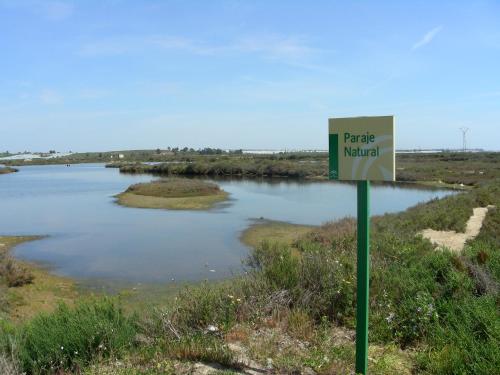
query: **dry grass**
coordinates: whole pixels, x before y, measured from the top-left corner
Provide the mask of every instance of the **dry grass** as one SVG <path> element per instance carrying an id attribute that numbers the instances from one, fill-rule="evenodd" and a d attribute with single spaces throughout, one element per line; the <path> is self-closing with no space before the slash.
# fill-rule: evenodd
<path id="1" fill-rule="evenodd" d="M 218 195 L 221 191 L 220 187 L 214 183 L 207 181 L 183 178 L 169 178 L 167 179 L 145 183 L 136 184 L 129 187 L 126 192 L 138 195 L 142 195 L 156 197 L 170 198 L 191 197 L 195 197 L 213 195 Z"/>
<path id="2" fill-rule="evenodd" d="M 299 225 L 281 222 L 263 220 L 251 226 L 242 233 L 241 237 L 241 241 L 248 246 L 255 247 L 259 245 L 264 241 L 280 242 L 289 245 L 293 245 L 297 240 L 311 231 L 313 227 L 304 225 Z"/>
<path id="3" fill-rule="evenodd" d="M 294 309 L 288 314 L 287 325 L 287 330 L 290 335 L 296 339 L 308 341 L 313 337 L 314 333 L 314 322 L 304 310 L 298 309 Z"/>
<path id="4" fill-rule="evenodd" d="M 326 223 L 319 227 L 315 228 L 301 238 L 301 240 L 310 241 L 315 243 L 319 243 L 325 246 L 331 246 L 333 240 L 341 238 L 354 236 L 356 232 L 356 219 L 348 217 L 337 221 L 331 222 Z"/>
<path id="5" fill-rule="evenodd" d="M 413 360 L 411 351 L 405 351 L 393 345 L 379 346 L 381 345 L 370 345 L 368 357 L 369 359 L 369 367 L 374 374 L 388 374 L 409 375 L 413 374 Z"/>
<path id="6" fill-rule="evenodd" d="M 1 260 L 0 271 L 0 275 L 4 278 L 6 282 L 8 287 L 20 287 L 24 285 L 31 284 L 34 279 L 34 275 L 30 270 L 23 266 L 17 263 L 11 256 L 7 255 Z"/>
<path id="7" fill-rule="evenodd" d="M 18 367 L 17 363 L 15 363 L 13 359 L 9 358 L 8 356 L 3 353 L 0 353 L 0 374 L 5 375 L 17 375 L 21 374 Z"/>
<path id="8" fill-rule="evenodd" d="M 14 168 L 8 167 L 4 167 L 6 168 L 0 168 L 0 175 L 4 174 L 15 173 L 13 172 L 18 172 L 18 170 Z"/>

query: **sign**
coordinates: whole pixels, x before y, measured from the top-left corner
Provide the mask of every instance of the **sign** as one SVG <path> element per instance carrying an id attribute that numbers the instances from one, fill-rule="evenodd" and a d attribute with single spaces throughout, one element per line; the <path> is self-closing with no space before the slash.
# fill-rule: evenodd
<path id="1" fill-rule="evenodd" d="M 329 178 L 335 180 L 357 180 L 357 284 L 356 307 L 356 350 L 355 373 L 366 375 L 368 370 L 368 338 L 369 304 L 370 238 L 370 180 L 377 181 L 395 181 L 394 119 L 393 116 L 335 118 L 329 119 Z"/>
<path id="2" fill-rule="evenodd" d="M 333 118 L 329 119 L 329 178 L 335 180 L 348 180 L 395 181 L 394 119 L 393 115 L 372 117 Z"/>

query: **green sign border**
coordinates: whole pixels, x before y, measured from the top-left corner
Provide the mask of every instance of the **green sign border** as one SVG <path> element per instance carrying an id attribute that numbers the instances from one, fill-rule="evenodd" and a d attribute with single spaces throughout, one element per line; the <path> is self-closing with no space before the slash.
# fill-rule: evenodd
<path id="1" fill-rule="evenodd" d="M 339 161 L 338 148 L 338 134 L 329 134 L 329 180 L 339 180 L 339 171 L 338 167 Z"/>

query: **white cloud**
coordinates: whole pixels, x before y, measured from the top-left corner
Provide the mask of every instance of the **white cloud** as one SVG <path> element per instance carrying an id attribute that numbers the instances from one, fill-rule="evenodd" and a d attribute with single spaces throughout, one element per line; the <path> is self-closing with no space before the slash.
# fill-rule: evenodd
<path id="1" fill-rule="evenodd" d="M 87 57 L 121 55 L 131 53 L 135 53 L 154 48 L 159 49 L 165 49 L 186 50 L 194 52 L 198 51 L 192 41 L 188 39 L 171 36 L 163 36 L 153 35 L 151 36 L 139 36 L 141 37 L 131 36 L 106 38 L 101 40 L 84 44 L 78 51 L 79 55 Z"/>
<path id="2" fill-rule="evenodd" d="M 43 0 L 20 0 L 10 1 L 0 0 L 0 6 L 10 8 L 19 9 L 34 13 L 48 19 L 56 21 L 67 19 L 74 13 L 74 8 L 73 4 L 67 1 L 59 0 L 53 0 L 49 1 Z"/>
<path id="3" fill-rule="evenodd" d="M 80 91 L 78 96 L 82 99 L 88 100 L 101 99 L 110 95 L 109 91 L 101 89 L 87 88 L 85 88 Z"/>
<path id="4" fill-rule="evenodd" d="M 412 50 L 415 50 L 420 48 L 430 43 L 443 28 L 443 26 L 437 26 L 431 30 L 426 33 L 423 37 L 412 46 Z"/>
<path id="5" fill-rule="evenodd" d="M 47 18 L 54 20 L 61 20 L 65 19 L 69 17 L 73 14 L 74 8 L 72 4 L 66 2 L 60 1 L 51 1 L 39 3 L 43 10 Z"/>
<path id="6" fill-rule="evenodd" d="M 269 57 L 278 59 L 283 58 L 296 59 L 305 57 L 311 54 L 314 50 L 314 49 L 306 45 L 301 38 L 293 37 L 284 37 L 276 35 L 260 35 L 241 39 L 231 48 L 244 52 L 262 54 Z"/>
<path id="7" fill-rule="evenodd" d="M 109 38 L 87 43 L 80 47 L 77 53 L 85 57 L 108 56 L 142 52 L 153 49 L 181 51 L 198 55 L 233 54 L 237 53 L 252 54 L 271 59 L 287 61 L 291 63 L 296 62 L 308 57 L 319 50 L 309 47 L 301 38 L 290 36 L 268 35 L 261 35 L 239 38 L 224 44 L 217 45 L 182 37 L 165 35 L 147 35 L 145 36 L 134 36 Z"/>
<path id="8" fill-rule="evenodd" d="M 40 94 L 39 98 L 40 98 L 41 102 L 48 105 L 59 104 L 63 102 L 63 97 L 58 93 L 54 90 L 50 89 L 44 89 Z"/>
<path id="9" fill-rule="evenodd" d="M 200 55 L 212 54 L 222 49 L 221 47 L 205 45 L 190 39 L 180 37 L 172 36 L 151 36 L 146 39 L 145 42 L 150 45 L 162 49 L 179 50 L 188 52 Z"/>

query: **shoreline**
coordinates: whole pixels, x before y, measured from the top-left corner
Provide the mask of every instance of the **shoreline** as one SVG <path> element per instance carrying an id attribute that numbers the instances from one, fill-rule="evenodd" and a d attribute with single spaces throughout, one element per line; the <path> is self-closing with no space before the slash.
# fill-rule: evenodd
<path id="1" fill-rule="evenodd" d="M 121 206 L 131 208 L 155 209 L 176 210 L 208 210 L 213 208 L 217 204 L 226 201 L 230 195 L 226 192 L 214 195 L 185 197 L 157 197 L 135 194 L 127 192 L 124 192 L 114 196 L 115 200 L 115 203 Z"/>
<path id="2" fill-rule="evenodd" d="M 4 274 L 0 281 L 0 285 L 2 290 L 3 308 L 1 314 L 5 314 L 14 322 L 22 322 L 28 320 L 34 316 L 41 312 L 49 312 L 55 309 L 60 302 L 71 304 L 78 298 L 79 294 L 76 287 L 76 282 L 74 279 L 57 275 L 51 272 L 49 268 L 31 261 L 21 260 L 12 255 L 12 250 L 17 246 L 26 242 L 39 240 L 44 238 L 44 236 L 6 236 L 0 235 L 0 250 L 2 262 L 8 263 L 13 267 L 29 277 L 22 285 L 16 286 L 8 286 L 5 280 Z"/>
<path id="3" fill-rule="evenodd" d="M 264 241 L 278 242 L 293 246 L 294 242 L 307 233 L 314 229 L 320 227 L 315 225 L 303 225 L 286 222 L 262 219 L 252 221 L 254 222 L 241 232 L 239 239 L 244 245 L 250 248 L 255 248 L 261 244 Z"/>

